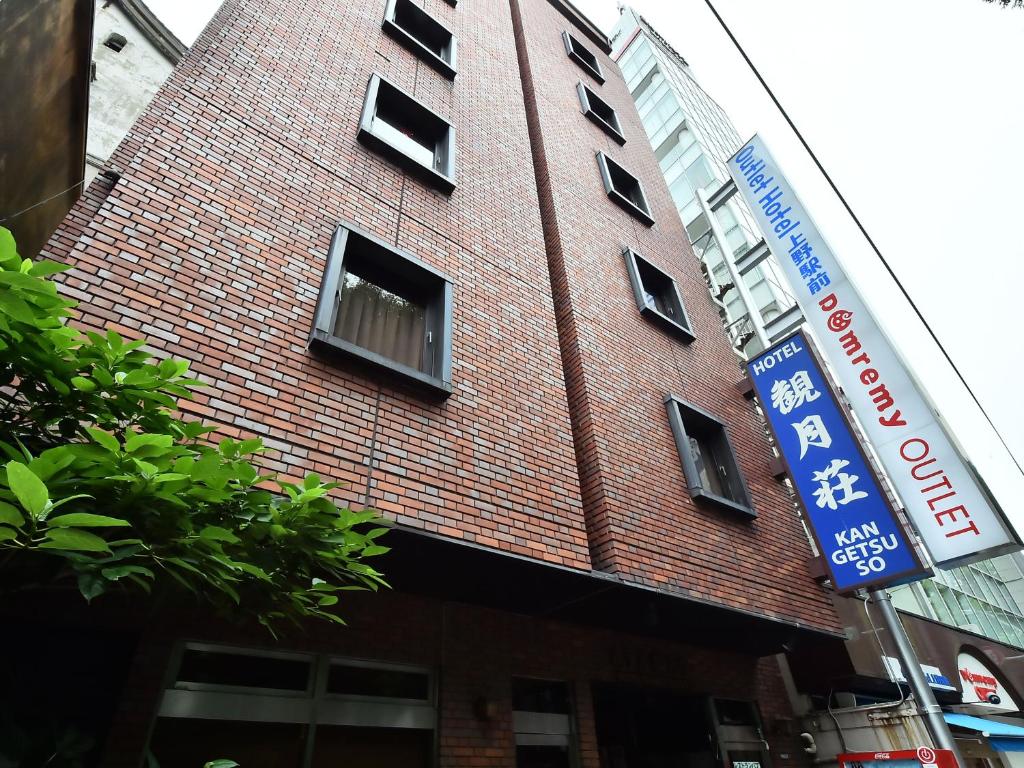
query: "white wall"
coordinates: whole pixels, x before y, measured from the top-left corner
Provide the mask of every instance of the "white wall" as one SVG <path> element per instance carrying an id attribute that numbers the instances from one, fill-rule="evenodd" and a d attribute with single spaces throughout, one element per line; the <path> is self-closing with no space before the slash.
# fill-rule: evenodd
<path id="1" fill-rule="evenodd" d="M 127 18 L 116 3 L 107 4 L 104 0 L 96 0 L 93 54 L 97 78 L 90 85 L 90 106 L 87 147 L 86 184 L 94 178 L 173 69 L 173 65 Z M 127 43 L 119 53 L 103 45 L 113 31 L 127 38 Z"/>

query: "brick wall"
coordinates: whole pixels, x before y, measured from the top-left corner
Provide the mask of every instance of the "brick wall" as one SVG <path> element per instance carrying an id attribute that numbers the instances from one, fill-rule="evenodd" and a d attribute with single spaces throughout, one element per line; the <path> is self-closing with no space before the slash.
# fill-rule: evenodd
<path id="1" fill-rule="evenodd" d="M 593 683 L 622 683 L 674 690 L 686 695 L 758 700 L 772 754 L 773 768 L 793 768 L 806 764 L 794 735 L 781 729 L 791 717 L 774 657 L 758 660 L 748 655 L 577 627 L 456 604 L 385 593 L 371 595 L 350 595 L 346 610 L 349 627 L 340 629 L 320 622 L 273 640 L 263 630 L 227 625 L 195 612 L 165 611 L 147 625 L 105 753 L 104 768 L 136 768 L 173 662 L 174 641 L 181 637 L 194 641 L 334 654 L 339 656 L 427 666 L 438 673 L 439 715 L 439 768 L 482 768 L 515 766 L 511 687 L 513 676 L 568 681 L 574 699 L 575 723 L 581 768 L 600 768 L 591 692 Z M 491 704 L 492 717 L 482 720 L 475 706 L 481 698 Z"/>
<path id="2" fill-rule="evenodd" d="M 150 337 L 157 349 L 193 360 L 194 370 L 211 384 L 185 410 L 220 425 L 224 435 L 261 435 L 272 449 L 271 466 L 291 478 L 311 471 L 347 483 L 338 498 L 354 505 L 372 504 L 401 524 L 579 569 L 596 566 L 631 581 L 821 628 L 836 628 L 830 605 L 805 571 L 809 547 L 785 492 L 767 471 L 768 449 L 757 415 L 734 389 L 738 368 L 617 67 L 580 33 L 576 33 L 600 58 L 609 80 L 596 90 L 618 110 L 628 142 L 621 148 L 580 114 L 574 83 L 588 77 L 566 57 L 559 34 L 571 23 L 545 0 L 423 1 L 424 8 L 454 31 L 459 41 L 459 74 L 452 84 L 380 31 L 385 2 L 228 0 L 110 161 L 121 181 L 96 180 L 50 243 L 50 254 L 76 264 L 65 285 L 82 303 L 82 323 Z M 424 398 L 391 377 L 309 353 L 307 341 L 331 234 L 339 221 L 352 222 L 447 273 L 454 280 L 453 395 L 442 403 Z M 356 143 L 356 131 L 367 81 L 377 71 L 453 122 L 457 134 L 458 186 L 447 198 Z M 691 503 L 662 403 L 670 390 L 726 420 L 760 517 L 746 522 Z M 697 338 L 686 346 L 639 318 L 626 277 L 622 246 L 632 247 L 678 279 Z M 643 180 L 657 224 L 650 230 L 606 199 L 594 156 L 601 149 Z"/>
<path id="3" fill-rule="evenodd" d="M 512 0 L 532 131 L 539 190 L 592 554 L 595 565 L 622 577 L 770 615 L 793 617 L 817 627 L 836 626 L 824 593 L 809 578 L 805 563 L 811 553 L 786 492 L 767 472 L 768 448 L 758 416 L 734 388 L 741 374 L 628 91 L 615 64 L 548 2 L 541 0 Z M 727 424 L 759 516 L 752 522 L 693 505 L 662 401 L 669 391 L 717 415 Z M 645 320 L 638 314 L 622 254 L 628 246 L 677 279 L 697 339 L 688 346 Z M 649 228 L 607 199 L 594 155 L 600 150 L 642 181 L 656 224 Z M 622 147 L 582 115 L 575 85 L 581 79 L 617 110 L 627 142 Z M 560 36 L 567 29 L 597 56 L 607 79 L 600 85 L 567 56 Z"/>
<path id="4" fill-rule="evenodd" d="M 354 504 L 372 504 L 400 523 L 578 568 L 590 567 L 521 91 L 506 0 L 478 0 L 453 8 L 443 0 L 427 0 L 424 7 L 458 35 L 460 72 L 454 85 L 380 32 L 385 3 L 228 0 L 112 159 L 123 178 L 111 190 L 98 180 L 51 242 L 51 254 L 76 263 L 67 284 L 81 301 L 85 325 L 111 324 L 129 336 L 148 335 L 161 350 L 193 360 L 194 370 L 212 384 L 185 410 L 222 425 L 224 434 L 260 435 L 275 450 L 273 467 L 291 477 L 313 471 L 349 483 L 340 498 Z M 434 403 L 387 377 L 375 377 L 349 363 L 314 357 L 306 347 L 330 237 L 339 221 L 350 221 L 449 274 L 455 282 L 452 398 Z M 356 131 L 368 78 L 376 71 L 452 121 L 457 130 L 458 186 L 449 199 L 357 144 Z"/>

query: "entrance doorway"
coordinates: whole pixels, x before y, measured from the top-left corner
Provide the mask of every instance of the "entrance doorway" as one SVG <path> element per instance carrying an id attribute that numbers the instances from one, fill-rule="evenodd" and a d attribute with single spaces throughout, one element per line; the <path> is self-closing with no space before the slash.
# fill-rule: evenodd
<path id="1" fill-rule="evenodd" d="M 626 685 L 595 683 L 592 687 L 597 740 L 602 768 L 718 768 L 715 737 L 705 697 L 687 696 L 674 691 Z"/>
<path id="2" fill-rule="evenodd" d="M 755 702 L 686 695 L 669 690 L 618 684 L 594 684 L 592 688 L 597 740 L 602 768 L 771 768 L 758 710 Z"/>

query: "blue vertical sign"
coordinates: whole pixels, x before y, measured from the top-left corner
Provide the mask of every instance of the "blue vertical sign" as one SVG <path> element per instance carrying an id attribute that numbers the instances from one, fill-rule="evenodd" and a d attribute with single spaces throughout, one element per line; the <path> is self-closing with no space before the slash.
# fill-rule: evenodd
<path id="1" fill-rule="evenodd" d="M 865 456 L 807 338 L 800 331 L 753 358 L 746 367 L 806 514 L 806 518 L 831 575 L 832 582 L 838 592 L 849 592 L 865 587 L 903 582 L 924 571 L 917 556 Z"/>

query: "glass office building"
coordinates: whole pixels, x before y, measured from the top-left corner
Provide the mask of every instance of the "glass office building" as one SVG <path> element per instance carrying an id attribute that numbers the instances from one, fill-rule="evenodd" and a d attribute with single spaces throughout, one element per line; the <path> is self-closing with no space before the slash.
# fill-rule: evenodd
<path id="1" fill-rule="evenodd" d="M 787 289 L 786 279 L 774 257 L 767 251 L 751 213 L 736 194 L 723 201 L 722 188 L 730 178 L 725 163 L 744 143 L 725 112 L 700 86 L 684 58 L 638 13 L 625 6 L 611 35 L 617 61 L 632 94 L 674 200 L 739 356 L 748 358 L 763 348 L 753 332 L 753 322 L 760 322 L 769 340 L 775 341 L 802 324 L 802 314 Z M 1024 577 L 1020 566 L 1024 558 L 1014 554 L 947 571 L 936 570 L 936 577 L 892 590 L 893 601 L 900 609 L 1024 648 Z M 699 194 L 708 200 L 727 243 L 723 250 L 711 235 Z M 729 261 L 746 283 L 753 306 L 748 307 L 733 284 Z"/>
<path id="2" fill-rule="evenodd" d="M 750 212 L 737 196 L 713 207 L 727 243 L 723 249 L 711 234 L 698 194 L 711 198 L 730 177 L 724 162 L 743 144 L 725 112 L 697 83 L 684 59 L 634 11 L 624 7 L 612 38 L 620 66 L 688 234 L 704 270 L 711 294 L 717 301 L 737 352 L 744 358 L 761 350 L 752 325 L 759 321 L 771 339 L 780 337 L 801 323 L 800 312 L 785 287 L 785 281 L 773 257 L 766 250 Z M 739 270 L 755 306 L 748 307 L 734 285 L 729 262 Z"/>

